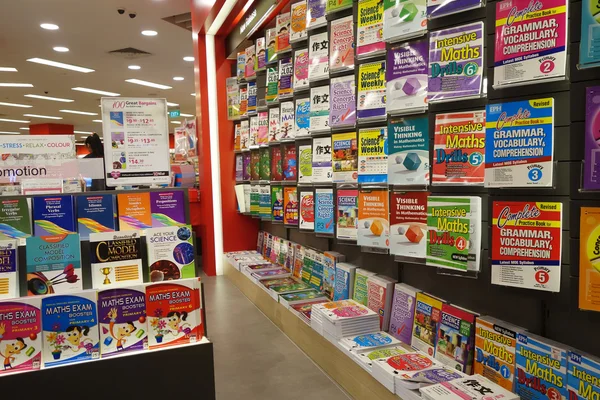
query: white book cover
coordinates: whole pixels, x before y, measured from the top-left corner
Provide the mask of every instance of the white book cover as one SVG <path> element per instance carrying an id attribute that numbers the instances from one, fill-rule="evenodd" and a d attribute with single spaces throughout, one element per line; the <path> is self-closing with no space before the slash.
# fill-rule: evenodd
<path id="1" fill-rule="evenodd" d="M 294 92 L 297 92 L 309 89 L 309 81 L 308 76 L 310 59 L 309 58 L 309 52 L 307 47 L 303 49 L 297 50 L 294 53 L 294 65 L 293 84 L 293 88 Z"/>
<path id="2" fill-rule="evenodd" d="M 519 396 L 497 385 L 480 375 L 474 375 L 465 378 L 461 378 L 421 388 L 420 391 L 423 397 L 433 400 L 462 400 L 467 398 L 474 400 L 518 400 Z"/>
<path id="3" fill-rule="evenodd" d="M 257 116 L 251 116 L 249 119 L 249 146 L 251 149 L 256 148 L 258 148 L 258 141 L 259 121 L 259 117 Z"/>
<path id="4" fill-rule="evenodd" d="M 332 144 L 331 137 L 323 137 L 313 138 L 312 147 L 312 182 L 331 182 L 333 178 L 332 161 Z"/>
<path id="5" fill-rule="evenodd" d="M 280 113 L 279 132 L 277 136 L 277 140 L 286 140 L 295 138 L 295 117 L 294 119 L 295 110 L 294 101 L 285 101 L 280 104 Z"/>
<path id="6" fill-rule="evenodd" d="M 142 271 L 141 246 L 141 231 L 134 230 L 128 231 L 93 233 L 90 234 L 90 243 L 92 278 L 92 287 L 96 289 L 101 289 L 125 286 L 135 284 L 140 284 L 144 282 Z"/>
<path id="7" fill-rule="evenodd" d="M 318 34 L 310 35 L 309 40 L 309 59 L 310 63 L 309 68 L 309 81 L 313 82 L 329 78 L 329 41 L 328 32 L 324 32 Z"/>
<path id="8" fill-rule="evenodd" d="M 357 267 L 350 264 L 344 263 L 337 263 L 336 266 L 335 276 L 334 295 L 334 301 L 351 299 L 353 294 L 355 274 Z"/>
<path id="9" fill-rule="evenodd" d="M 19 297 L 18 260 L 18 240 L 0 240 L 0 299 L 7 299 Z"/>
<path id="10" fill-rule="evenodd" d="M 250 133 L 249 122 L 246 118 L 246 120 L 242 120 L 240 123 L 240 128 L 241 146 L 241 150 L 245 150 L 249 149 L 250 141 Z"/>
<path id="11" fill-rule="evenodd" d="M 310 89 L 311 102 L 310 105 L 310 130 L 311 134 L 318 132 L 330 131 L 329 121 L 330 105 L 329 97 L 330 95 L 330 89 L 329 84 L 325 86 L 315 87 Z"/>
<path id="12" fill-rule="evenodd" d="M 150 281 L 153 282 L 191 278 L 196 277 L 195 268 L 195 254 L 192 235 L 192 230 L 190 225 L 178 226 L 158 228 L 151 228 L 146 230 L 146 239 L 148 262 L 150 273 Z"/>
<path id="13" fill-rule="evenodd" d="M 268 142 L 279 141 L 280 115 L 279 107 L 273 107 L 269 109 L 268 126 Z"/>
<path id="14" fill-rule="evenodd" d="M 338 346 L 346 350 L 354 352 L 373 348 L 401 344 L 398 340 L 384 331 L 351 336 L 342 338 L 338 342 Z"/>
<path id="15" fill-rule="evenodd" d="M 367 278 L 367 289 L 368 293 L 367 302 L 367 307 L 377 313 L 380 317 L 380 326 L 381 330 L 387 331 L 389 327 L 394 284 L 398 281 L 397 280 L 381 275 L 377 275 Z"/>

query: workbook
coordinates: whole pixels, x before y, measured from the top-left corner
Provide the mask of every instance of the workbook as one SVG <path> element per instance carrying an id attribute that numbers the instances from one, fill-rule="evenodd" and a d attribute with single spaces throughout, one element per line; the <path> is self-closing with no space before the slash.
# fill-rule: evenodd
<path id="1" fill-rule="evenodd" d="M 196 277 L 195 268 L 195 250 L 193 244 L 192 229 L 190 225 L 184 225 L 179 227 L 150 228 L 146 232 L 146 240 L 148 263 L 150 271 L 150 281 L 153 282 L 191 278 Z"/>
<path id="2" fill-rule="evenodd" d="M 23 298 L 13 300 L 0 302 L 0 320 L 3 323 L 0 325 L 1 341 L 0 353 L 4 359 L 3 367 L 0 371 L 0 375 L 15 372 L 34 370 L 40 369 L 42 353 L 41 312 L 41 298 Z"/>
<path id="3" fill-rule="evenodd" d="M 90 236 L 90 258 L 92 273 L 92 287 L 96 289 L 101 289 L 143 283 L 141 251 L 141 231 L 125 231 L 101 233 L 92 233 Z"/>

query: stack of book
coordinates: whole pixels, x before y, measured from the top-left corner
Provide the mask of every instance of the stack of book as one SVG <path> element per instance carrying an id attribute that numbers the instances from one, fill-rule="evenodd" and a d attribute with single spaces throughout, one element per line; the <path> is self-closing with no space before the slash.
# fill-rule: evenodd
<path id="1" fill-rule="evenodd" d="M 411 347 L 403 343 L 398 343 L 398 344 L 389 346 L 373 348 L 361 350 L 357 350 L 352 353 L 357 364 L 370 373 L 372 372 L 372 365 L 375 360 L 383 358 L 387 358 L 398 355 L 409 353 L 415 351 Z"/>
<path id="2" fill-rule="evenodd" d="M 279 296 L 279 303 L 285 307 L 286 309 L 290 309 L 291 306 L 302 303 L 313 302 L 319 300 L 326 300 L 325 302 L 329 301 L 322 293 L 313 289 L 306 290 L 306 291 L 283 294 Z"/>
<path id="3" fill-rule="evenodd" d="M 498 399 L 507 400 L 518 400 L 519 396 L 497 385 L 480 375 L 472 375 L 474 376 L 465 377 L 446 382 L 441 383 L 422 388 L 420 390 L 423 400 L 461 400 L 465 399 L 480 400 L 494 400 Z"/>
<path id="4" fill-rule="evenodd" d="M 345 352 L 354 352 L 376 348 L 380 347 L 401 344 L 398 340 L 386 332 L 382 331 L 373 333 L 357 335 L 342 338 L 336 344 L 339 349 Z"/>
<path id="5" fill-rule="evenodd" d="M 284 268 L 279 267 L 274 269 L 260 269 L 255 271 L 251 273 L 251 277 L 256 281 L 261 281 L 266 279 L 281 278 L 290 277 L 291 273 Z"/>
<path id="6" fill-rule="evenodd" d="M 313 306 L 311 321 L 311 326 L 318 332 L 335 345 L 342 338 L 348 336 L 365 334 L 379 331 L 379 318 L 378 314 L 353 300 L 344 300 L 340 301 L 320 304 Z"/>
<path id="7" fill-rule="evenodd" d="M 325 303 L 331 301 L 327 298 L 321 298 L 310 301 L 292 304 L 289 309 L 292 313 L 299 317 L 302 321 L 311 326 L 311 321 L 312 309 L 313 305 Z"/>
<path id="8" fill-rule="evenodd" d="M 304 282 L 298 281 L 290 277 L 286 277 L 284 278 L 277 278 L 267 279 L 259 281 L 259 286 L 269 294 L 274 300 L 278 300 L 279 295 L 283 294 L 290 293 L 305 291 L 311 288 L 306 284 Z"/>

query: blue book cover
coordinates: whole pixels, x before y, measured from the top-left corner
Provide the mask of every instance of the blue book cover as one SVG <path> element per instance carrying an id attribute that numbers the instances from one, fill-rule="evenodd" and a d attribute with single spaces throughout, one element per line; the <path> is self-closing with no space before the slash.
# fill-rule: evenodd
<path id="1" fill-rule="evenodd" d="M 335 225 L 334 220 L 333 188 L 317 188 L 315 191 L 315 233 L 328 234 L 333 234 Z"/>
<path id="2" fill-rule="evenodd" d="M 563 345 L 535 335 L 518 333 L 517 337 L 516 352 L 516 367 L 514 392 L 522 398 L 530 400 L 567 399 L 567 355 L 568 349 Z"/>
<path id="3" fill-rule="evenodd" d="M 69 195 L 56 195 L 52 196 L 35 197 L 32 199 L 33 203 L 34 236 L 62 235 L 77 232 L 75 223 L 74 208 L 74 203 L 73 196 Z"/>
<path id="4" fill-rule="evenodd" d="M 593 356 L 575 351 L 569 351 L 567 384 L 568 384 L 568 400 L 591 399 L 596 399 L 600 398 L 600 359 Z"/>
<path id="5" fill-rule="evenodd" d="M 79 234 L 66 234 L 68 235 L 37 236 L 26 238 L 26 259 L 27 287 L 29 296 L 76 292 L 82 290 L 82 278 Z"/>
<path id="6" fill-rule="evenodd" d="M 600 6 L 596 0 L 583 0 L 581 10 L 582 10 L 581 25 L 581 38 L 579 54 L 579 68 L 588 68 L 600 66 Z"/>
<path id="7" fill-rule="evenodd" d="M 92 360 L 100 358 L 97 311 L 97 291 L 86 291 L 71 295 L 46 296 L 42 299 L 43 361 L 46 367 Z"/>
<path id="8" fill-rule="evenodd" d="M 348 264 L 342 263 L 337 263 L 335 269 L 334 294 L 334 301 L 351 299 L 354 283 L 354 279 L 356 267 Z"/>
<path id="9" fill-rule="evenodd" d="M 114 199 L 113 195 L 88 195 L 77 197 L 77 214 L 78 230 L 82 240 L 89 240 L 90 233 L 112 232 L 116 230 L 114 214 L 115 214 Z"/>
<path id="10" fill-rule="evenodd" d="M 318 252 L 314 252 L 314 262 L 312 268 L 309 284 L 313 289 L 317 290 L 322 291 L 323 287 L 324 259 L 324 254 Z"/>

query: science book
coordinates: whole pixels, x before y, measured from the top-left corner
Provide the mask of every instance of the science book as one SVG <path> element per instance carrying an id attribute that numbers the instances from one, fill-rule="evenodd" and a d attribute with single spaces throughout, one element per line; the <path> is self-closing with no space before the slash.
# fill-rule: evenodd
<path id="1" fill-rule="evenodd" d="M 383 120 L 386 116 L 386 61 L 359 64 L 357 105 L 357 118 L 360 120 Z"/>
<path id="2" fill-rule="evenodd" d="M 600 240 L 600 208 L 596 207 L 581 207 L 580 212 L 580 232 L 579 236 L 580 240 L 579 253 L 579 308 L 583 310 L 600 311 L 600 263 L 598 263 L 600 252 L 596 245 Z"/>
<path id="3" fill-rule="evenodd" d="M 299 98 L 295 100 L 296 110 L 295 108 L 294 130 L 297 138 L 310 137 L 310 98 Z"/>
<path id="4" fill-rule="evenodd" d="M 375 188 L 361 188 L 359 194 L 358 207 L 358 245 L 385 249 L 389 248 L 389 193 L 387 189 Z"/>
<path id="5" fill-rule="evenodd" d="M 360 0 L 358 3 L 357 35 L 356 52 L 357 58 L 362 59 L 376 56 L 385 52 L 385 44 L 382 33 L 383 27 L 383 22 L 384 6 L 383 1 L 373 0 Z"/>
<path id="6" fill-rule="evenodd" d="M 390 219 L 390 253 L 398 256 L 419 259 L 425 259 L 427 247 L 427 200 L 429 192 L 424 191 L 414 192 L 391 192 Z"/>
<path id="7" fill-rule="evenodd" d="M 271 154 L 270 160 L 271 162 L 270 180 L 276 182 L 283 181 L 282 162 L 282 152 L 280 146 L 270 146 Z"/>
<path id="8" fill-rule="evenodd" d="M 256 39 L 255 43 L 256 49 L 256 60 L 255 71 L 264 71 L 266 64 L 266 49 L 265 36 Z"/>
<path id="9" fill-rule="evenodd" d="M 90 233 L 111 232 L 115 231 L 116 226 L 114 197 L 111 195 L 84 195 L 77 197 L 77 213 L 78 231 L 82 240 L 89 240 Z M 239 178 L 241 181 L 242 175 L 241 155 L 240 155 L 239 166 Z M 238 177 L 237 168 L 237 155 L 236 158 L 236 181 Z"/>
<path id="10" fill-rule="evenodd" d="M 389 333 L 403 343 L 410 344 L 413 329 L 416 300 L 416 295 L 421 291 L 404 283 L 395 283 L 390 318 Z"/>
<path id="11" fill-rule="evenodd" d="M 292 83 L 294 71 L 292 57 L 285 57 L 279 59 L 279 71 L 278 92 L 278 96 L 279 100 L 291 97 L 293 93 L 293 88 Z"/>
<path id="12" fill-rule="evenodd" d="M 309 121 L 310 125 L 310 133 L 313 134 L 319 132 L 325 132 L 330 130 L 329 124 L 330 102 L 330 89 L 329 84 L 325 86 L 315 87 L 310 89 L 310 117 Z"/>
<path id="13" fill-rule="evenodd" d="M 600 52 L 598 52 L 598 32 L 600 29 L 600 22 L 598 16 L 598 5 L 591 0 L 582 0 L 582 7 L 581 32 L 581 39 L 579 53 L 579 61 L 578 68 L 582 69 L 585 68 L 596 67 L 600 65 Z"/>
<path id="14" fill-rule="evenodd" d="M 142 268 L 141 241 L 141 232 L 133 230 L 127 231 L 96 233 L 90 234 L 90 257 L 92 276 L 92 287 L 95 289 L 100 289 L 144 283 Z"/>
<path id="15" fill-rule="evenodd" d="M 427 0 L 427 15 L 429 19 L 432 19 L 462 12 L 481 7 L 485 5 L 485 1 L 481 0 Z"/>
<path id="16" fill-rule="evenodd" d="M 18 262 L 18 241 L 13 239 L 7 240 L 0 240 L 0 299 L 11 299 L 19 296 L 19 285 Z"/>
<path id="17" fill-rule="evenodd" d="M 276 47 L 277 35 L 277 31 L 275 27 L 270 29 L 266 29 L 265 33 L 266 53 L 265 57 L 267 65 L 268 64 L 276 63 L 277 59 L 277 51 Z"/>
<path id="18" fill-rule="evenodd" d="M 387 127 L 375 128 L 360 129 L 358 136 L 358 183 L 383 183 L 387 182 L 388 166 L 388 148 Z"/>
<path id="19" fill-rule="evenodd" d="M 355 272 L 355 276 L 352 296 L 351 298 L 355 301 L 365 306 L 367 305 L 368 299 L 368 289 L 367 282 L 369 277 L 376 275 L 376 273 L 360 268 L 356 268 Z"/>
<path id="20" fill-rule="evenodd" d="M 269 143 L 278 141 L 280 137 L 280 107 L 273 107 L 269 108 L 268 115 L 268 141 Z"/>
<path id="21" fill-rule="evenodd" d="M 335 72 L 354 68 L 354 30 L 353 15 L 349 16 L 333 20 L 332 19 L 330 28 L 331 32 L 330 54 L 329 59 L 331 72 Z M 340 0 L 329 0 L 328 3 L 340 3 Z M 352 7 L 352 1 L 346 1 L 342 0 L 342 2 L 349 3 Z"/>
<path id="22" fill-rule="evenodd" d="M 327 31 L 316 34 L 311 34 L 309 37 L 309 57 L 310 61 L 308 74 L 309 78 L 309 82 L 313 82 L 323 80 L 329 78 L 329 36 Z"/>
<path id="23" fill-rule="evenodd" d="M 290 40 L 290 30 L 291 16 L 289 11 L 277 15 L 276 20 L 276 50 L 278 54 L 280 54 L 290 50 L 291 49 Z"/>
<path id="24" fill-rule="evenodd" d="M 394 284 L 398 281 L 396 280 L 382 275 L 368 276 L 367 283 L 367 289 L 368 293 L 367 298 L 367 307 L 378 314 L 380 319 L 380 329 L 384 331 L 388 331 L 390 318 Z"/>
<path id="25" fill-rule="evenodd" d="M 124 288 L 107 289 L 98 291 L 98 315 L 100 335 L 100 350 L 102 358 L 144 350 L 148 349 L 148 329 L 146 311 L 145 287 L 140 285 Z"/>
<path id="26" fill-rule="evenodd" d="M 309 53 L 308 48 L 305 48 L 294 51 L 294 62 L 293 85 L 293 91 L 296 92 L 304 91 L 309 89 L 308 70 L 309 72 Z"/>
<path id="27" fill-rule="evenodd" d="M 334 217 L 334 211 L 333 188 L 315 188 L 315 225 L 314 232 L 322 234 L 333 235 L 335 226 Z"/>
<path id="28" fill-rule="evenodd" d="M 333 301 L 352 299 L 353 298 L 354 280 L 357 267 L 350 264 L 344 263 L 336 263 L 335 277 L 334 288 L 334 294 Z"/>
<path id="29" fill-rule="evenodd" d="M 285 186 L 284 189 L 284 207 L 283 205 L 284 217 L 283 222 L 287 225 L 296 226 L 297 228 L 299 221 L 299 213 L 298 192 L 296 186 Z"/>
<path id="30" fill-rule="evenodd" d="M 271 198 L 272 222 L 278 222 L 283 223 L 283 186 L 271 186 Z"/>
<path id="31" fill-rule="evenodd" d="M 312 146 L 309 144 L 305 145 L 298 145 L 298 183 L 312 183 Z"/>
<path id="32" fill-rule="evenodd" d="M 427 32 L 427 13 L 426 0 L 415 0 L 408 2 L 400 0 L 384 0 L 383 37 L 386 42 L 396 42 L 421 36 Z"/>
<path id="33" fill-rule="evenodd" d="M 314 197 L 314 192 L 311 190 L 304 190 L 300 189 L 299 220 L 299 229 L 304 230 L 313 231 L 315 222 Z"/>
<path id="34" fill-rule="evenodd" d="M 585 153 L 583 167 L 584 171 L 583 178 L 583 190 L 596 190 L 600 189 L 600 101 L 597 100 L 600 98 L 600 86 L 586 88 L 585 144 Z"/>
<path id="35" fill-rule="evenodd" d="M 329 125 L 332 129 L 353 126 L 356 124 L 356 107 L 355 84 L 355 80 L 353 75 L 350 75 L 331 79 L 330 84 L 330 97 L 332 105 L 329 116 Z"/>
<path id="36" fill-rule="evenodd" d="M 600 394 L 600 384 L 598 377 L 600 370 L 600 361 L 597 357 L 575 350 L 570 350 L 568 354 L 568 375 L 567 379 L 568 393 L 567 398 L 570 400 L 580 400 L 592 398 Z"/>
<path id="37" fill-rule="evenodd" d="M 137 230 L 149 228 L 152 226 L 152 219 L 151 208 L 150 193 L 146 192 L 147 193 L 125 193 L 117 194 L 117 199 L 119 222 L 119 230 Z"/>
<path id="38" fill-rule="evenodd" d="M 312 30 L 327 25 L 326 14 L 326 6 L 327 0 L 307 0 L 307 30 Z"/>
<path id="39" fill-rule="evenodd" d="M 55 195 L 47 197 L 35 197 L 32 199 L 33 209 L 34 235 L 41 236 L 67 234 L 76 232 L 74 209 L 74 198 L 70 195 Z"/>
<path id="40" fill-rule="evenodd" d="M 257 111 L 257 84 L 254 80 L 253 82 L 248 82 L 247 87 L 248 92 L 247 113 L 249 116 L 254 115 L 256 115 Z M 254 46 L 251 47 L 254 48 Z"/>
<path id="41" fill-rule="evenodd" d="M 184 211 L 185 207 L 184 202 L 184 191 L 164 191 L 162 192 L 150 192 L 150 207 L 152 215 L 152 227 L 180 226 L 185 224 L 185 215 Z"/>
<path id="42" fill-rule="evenodd" d="M 3 367 L 0 371 L 0 375 L 9 373 L 36 370 L 40 369 L 42 359 L 41 304 L 41 299 L 37 298 L 24 298 L 0 302 L 0 355 L 3 359 Z"/>
<path id="43" fill-rule="evenodd" d="M 196 276 L 195 269 L 195 253 L 193 243 L 192 230 L 190 224 L 176 227 L 153 228 L 146 230 L 146 239 L 148 262 L 150 273 L 150 282 L 160 282 L 158 281 L 192 278 Z"/>
<path id="44" fill-rule="evenodd" d="M 32 232 L 30 213 L 28 200 L 23 197 L 18 198 L 0 200 L 0 239 L 19 239 L 31 236 Z"/>
<path id="45" fill-rule="evenodd" d="M 358 160 L 357 155 L 358 149 L 356 135 L 355 131 L 350 133 L 345 133 L 335 134 L 332 136 L 333 150 L 332 158 L 333 170 L 333 183 L 353 183 L 357 182 L 357 176 Z"/>
<path id="46" fill-rule="evenodd" d="M 427 354 L 434 358 L 437 341 L 437 334 L 440 326 L 442 306 L 444 301 L 423 292 L 419 292 L 416 296 L 415 314 L 411 342 L 412 347 Z"/>
<path id="47" fill-rule="evenodd" d="M 150 349 L 173 346 L 189 343 L 194 343 L 202 338 L 204 334 L 201 312 L 202 308 L 200 288 L 200 279 L 194 278 L 174 282 L 154 283 L 146 286 L 146 309 L 148 321 L 148 343 Z"/>
<path id="48" fill-rule="evenodd" d="M 386 109 L 388 114 L 396 115 L 422 112 L 428 109 L 427 97 L 428 75 L 428 58 L 429 46 L 428 41 L 423 39 L 418 41 L 410 42 L 390 49 L 387 54 L 386 73 Z M 405 8 L 412 3 L 408 2 Z M 386 3 L 390 2 L 392 0 L 387 0 Z"/>
<path id="49" fill-rule="evenodd" d="M 325 182 L 331 182 L 333 178 L 332 159 L 332 137 L 317 137 L 312 139 L 312 176 L 311 180 L 318 183 Z"/>
<path id="50" fill-rule="evenodd" d="M 295 43 L 307 40 L 307 32 L 306 28 L 307 22 L 307 4 L 306 0 L 291 4 L 291 9 L 290 32 L 290 43 Z"/>
<path id="51" fill-rule="evenodd" d="M 494 201 L 493 207 L 491 254 L 492 284 L 509 286 L 556 292 L 560 291 L 561 272 L 562 216 L 562 202 L 516 202 Z"/>
<path id="52" fill-rule="evenodd" d="M 97 307 L 96 299 L 97 291 L 90 290 L 77 292 L 69 295 L 46 296 L 41 299 L 42 327 L 42 334 L 43 348 L 42 355 L 44 367 L 48 367 L 99 359 L 100 353 Z"/>
<path id="53" fill-rule="evenodd" d="M 278 87 L 279 75 L 277 65 L 272 67 L 267 67 L 266 72 L 266 78 L 267 80 L 265 90 L 265 100 L 267 105 L 271 104 L 275 104 L 279 102 L 278 93 Z"/>
<path id="54" fill-rule="evenodd" d="M 485 181 L 485 187 L 551 187 L 553 183 L 554 149 L 554 99 L 550 98 L 498 104 L 488 104 L 486 111 Z"/>
<path id="55" fill-rule="evenodd" d="M 260 162 L 259 163 L 259 177 L 261 181 L 270 181 L 270 169 L 271 165 L 270 160 L 270 152 L 268 147 L 261 147 L 259 151 Z"/>
<path id="56" fill-rule="evenodd" d="M 471 311 L 452 305 L 444 303 L 442 307 L 441 319 L 436 342 L 435 358 L 447 366 L 470 375 L 472 371 L 474 348 L 475 321 L 477 314 Z"/>
<path id="57" fill-rule="evenodd" d="M 485 110 L 467 111 L 443 114 L 436 114 L 435 121 L 434 142 L 432 172 L 432 185 L 483 185 L 485 172 L 484 164 L 486 131 L 485 126 Z"/>
<path id="58" fill-rule="evenodd" d="M 338 189 L 336 193 L 337 197 L 336 218 L 336 238 L 344 240 L 357 241 L 358 233 L 358 189 Z"/>

